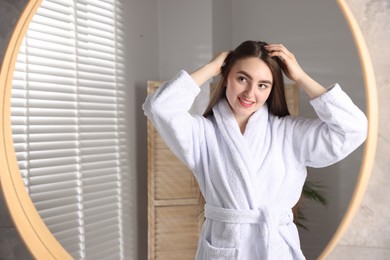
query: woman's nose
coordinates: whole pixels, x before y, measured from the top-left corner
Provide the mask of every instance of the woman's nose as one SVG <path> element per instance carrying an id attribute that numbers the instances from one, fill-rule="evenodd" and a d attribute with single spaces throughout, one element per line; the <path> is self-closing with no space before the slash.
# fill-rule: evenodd
<path id="1" fill-rule="evenodd" d="M 253 96 L 254 94 L 255 86 L 256 88 L 255 84 L 248 84 L 245 90 L 245 94 L 248 96 Z"/>

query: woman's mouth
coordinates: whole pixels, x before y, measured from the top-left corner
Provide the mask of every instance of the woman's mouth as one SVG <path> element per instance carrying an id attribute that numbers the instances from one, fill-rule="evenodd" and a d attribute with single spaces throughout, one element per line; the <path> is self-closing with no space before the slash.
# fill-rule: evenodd
<path id="1" fill-rule="evenodd" d="M 251 107 L 254 103 L 254 102 L 238 97 L 238 99 L 241 105 L 248 108 L 249 107 Z"/>

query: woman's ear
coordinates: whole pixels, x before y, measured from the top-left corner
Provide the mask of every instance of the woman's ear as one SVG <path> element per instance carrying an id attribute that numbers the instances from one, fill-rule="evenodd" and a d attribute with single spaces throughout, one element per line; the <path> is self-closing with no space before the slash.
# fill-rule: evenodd
<path id="1" fill-rule="evenodd" d="M 222 88 L 227 88 L 227 81 L 226 78 L 222 85 L 224 87 Z"/>

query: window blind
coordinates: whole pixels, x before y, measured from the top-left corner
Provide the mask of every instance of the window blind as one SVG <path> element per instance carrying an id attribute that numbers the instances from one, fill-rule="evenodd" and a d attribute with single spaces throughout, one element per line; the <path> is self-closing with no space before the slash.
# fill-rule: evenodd
<path id="1" fill-rule="evenodd" d="M 75 259 L 122 259 L 126 257 L 131 232 L 126 225 L 129 220 L 129 199 L 130 193 L 126 125 L 126 97 L 124 81 L 124 43 L 121 0 L 44 0 L 35 15 L 18 54 L 13 83 L 11 104 L 12 124 L 14 143 L 19 166 L 27 190 L 41 216 L 53 234 Z"/>

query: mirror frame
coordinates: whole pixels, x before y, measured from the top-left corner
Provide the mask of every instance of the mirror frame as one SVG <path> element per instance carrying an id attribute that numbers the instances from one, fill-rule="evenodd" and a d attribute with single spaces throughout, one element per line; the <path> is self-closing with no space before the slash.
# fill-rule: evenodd
<path id="1" fill-rule="evenodd" d="M 11 113 L 10 109 L 12 82 L 17 55 L 22 41 L 27 31 L 30 21 L 43 0 L 30 0 L 23 11 L 11 37 L 4 58 L 0 74 L 0 113 L 1 117 L 0 140 L 0 181 L 6 202 L 11 216 L 20 235 L 34 257 L 38 259 L 73 259 L 53 235 L 42 220 L 27 192 L 20 173 L 14 149 L 11 124 Z M 351 30 L 361 63 L 366 95 L 366 114 L 368 118 L 368 136 L 365 144 L 360 172 L 351 200 L 344 216 L 332 238 L 320 255 L 319 259 L 325 259 L 335 247 L 347 229 L 358 209 L 365 192 L 373 166 L 377 142 L 378 126 L 378 113 L 377 90 L 374 72 L 364 37 L 345 0 L 336 0 Z"/>

